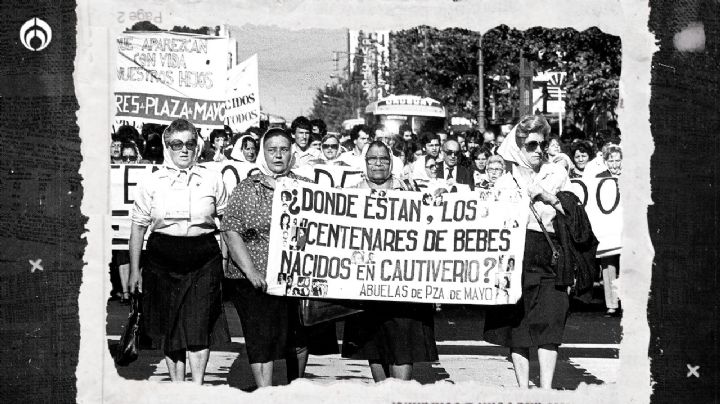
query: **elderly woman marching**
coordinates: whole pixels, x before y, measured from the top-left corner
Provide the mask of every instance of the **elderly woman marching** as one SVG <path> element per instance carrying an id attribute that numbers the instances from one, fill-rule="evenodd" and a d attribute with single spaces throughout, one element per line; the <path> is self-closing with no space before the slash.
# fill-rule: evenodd
<path id="1" fill-rule="evenodd" d="M 557 356 L 557 350 L 562 341 L 569 304 L 568 289 L 566 285 L 558 285 L 556 272 L 553 266 L 553 249 L 557 250 L 558 243 L 553 226 L 553 219 L 558 214 L 563 214 L 563 209 L 556 194 L 565 188 L 569 180 L 566 170 L 559 165 L 543 161 L 544 140 L 551 129 L 543 116 L 525 115 L 499 148 L 498 154 L 512 164 L 510 183 L 527 193 L 540 220 L 532 212 L 528 220 L 522 269 L 522 296 L 515 305 L 489 307 L 485 323 L 484 339 L 491 343 L 509 347 L 517 381 L 521 388 L 529 388 L 529 349 L 537 346 L 540 369 L 541 388 L 551 389 Z M 547 232 L 553 248 L 543 233 L 543 227 Z"/>
<path id="2" fill-rule="evenodd" d="M 390 302 L 369 302 L 365 307 L 365 311 L 348 318 L 345 323 L 342 356 L 348 358 L 368 360 L 373 379 L 378 382 L 390 377 L 406 380 L 410 380 L 412 376 L 413 364 L 417 362 L 437 361 L 438 356 L 434 333 L 433 310 L 432 305 L 426 304 Z M 392 156 L 389 147 L 380 141 L 373 141 L 365 154 L 366 168 L 366 180 L 357 186 L 360 188 L 381 189 L 412 190 L 407 183 L 392 176 Z"/>
<path id="3" fill-rule="evenodd" d="M 308 330 L 299 324 L 297 301 L 293 299 L 265 294 L 267 283 L 266 279 L 273 195 L 277 178 L 286 177 L 308 181 L 290 171 L 294 164 L 292 150 L 292 139 L 284 130 L 275 128 L 265 133 L 260 143 L 260 153 L 257 159 L 257 165 L 262 173 L 250 176 L 238 184 L 233 191 L 222 224 L 223 235 L 232 259 L 226 277 L 233 279 L 233 302 L 240 317 L 246 341 L 247 354 L 255 381 L 258 387 L 272 386 L 274 360 L 287 358 L 288 381 L 303 376 L 309 352 L 316 354 L 337 353 L 337 343 L 333 327 L 331 335 L 312 335 L 316 341 L 308 341 Z M 317 341 L 327 342 L 327 346 L 316 349 L 312 345 L 308 350 L 308 344 Z"/>
<path id="4" fill-rule="evenodd" d="M 130 293 L 136 291 L 141 276 L 140 259 L 144 236 L 148 228 L 151 233 L 147 241 L 147 255 L 142 275 L 144 322 L 145 331 L 163 349 L 170 377 L 173 382 L 184 382 L 186 355 L 189 359 L 193 383 L 202 384 L 209 355 L 210 343 L 229 342 L 229 333 L 221 302 L 222 260 L 218 243 L 214 235 L 216 231 L 215 218 L 221 215 L 225 208 L 227 197 L 220 173 L 196 164 L 202 145 L 195 128 L 190 122 L 180 119 L 171 123 L 163 133 L 164 165 L 138 185 L 133 211 L 129 250 L 130 254 Z"/>

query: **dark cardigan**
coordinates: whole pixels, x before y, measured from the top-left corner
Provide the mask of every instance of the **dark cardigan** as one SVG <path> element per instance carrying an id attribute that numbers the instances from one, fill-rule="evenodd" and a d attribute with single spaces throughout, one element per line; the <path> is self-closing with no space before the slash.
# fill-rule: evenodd
<path id="1" fill-rule="evenodd" d="M 570 286 L 575 285 L 575 292 L 578 298 L 586 302 L 590 300 L 592 294 L 593 280 L 593 275 L 595 271 L 595 258 L 599 242 L 593 233 L 589 219 L 582 204 L 577 196 L 571 192 L 561 190 L 557 195 L 565 214 L 559 214 L 552 220 L 562 251 L 558 260 L 556 284 L 562 286 Z"/>

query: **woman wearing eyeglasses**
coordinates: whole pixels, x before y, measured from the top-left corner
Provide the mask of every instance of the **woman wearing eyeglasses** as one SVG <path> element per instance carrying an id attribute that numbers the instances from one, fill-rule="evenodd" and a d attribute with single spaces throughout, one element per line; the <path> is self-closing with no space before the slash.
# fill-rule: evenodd
<path id="1" fill-rule="evenodd" d="M 122 292 L 116 295 L 120 298 L 120 303 L 126 305 L 130 304 L 129 282 L 130 272 L 130 263 L 129 252 L 126 250 L 112 250 L 112 259 L 111 280 L 116 273 L 114 269 L 117 269 L 117 274 Z M 139 160 L 140 153 L 136 144 L 130 141 L 121 142 L 118 148 L 120 150 L 119 159 L 114 163 L 127 164 L 147 164 L 148 162 L 144 160 Z M 112 300 L 118 299 L 115 296 Z"/>
<path id="2" fill-rule="evenodd" d="M 505 174 L 505 161 L 501 156 L 497 155 L 491 155 L 487 160 L 486 166 L 487 182 L 482 188 L 489 189 L 493 187 L 497 184 L 499 179 Z"/>
<path id="3" fill-rule="evenodd" d="M 224 213 L 227 197 L 220 173 L 196 164 L 202 146 L 194 125 L 182 118 L 172 122 L 163 133 L 164 159 L 162 167 L 144 179 L 138 186 L 133 212 L 129 246 L 130 256 L 130 292 L 139 291 L 141 277 L 140 256 L 146 231 L 152 232 L 147 241 L 147 259 L 142 270 L 143 312 L 143 327 L 164 352 L 170 378 L 174 382 L 184 382 L 186 373 L 186 356 L 189 360 L 193 383 L 202 384 L 209 355 L 209 347 L 214 343 L 229 341 L 229 334 L 221 300 L 222 263 L 219 245 L 214 235 L 217 230 L 215 219 Z"/>
<path id="4" fill-rule="evenodd" d="M 436 361 L 438 357 L 434 333 L 433 312 L 432 305 L 426 304 L 391 302 L 371 302 L 366 304 L 364 311 L 347 319 L 345 323 L 342 356 L 348 358 L 368 360 L 373 378 L 377 383 L 389 377 L 410 381 L 414 363 L 421 362 Z M 375 141 L 370 144 L 365 156 L 366 166 L 366 179 L 356 187 L 377 190 L 413 190 L 407 182 L 395 178 L 392 174 L 392 161 L 390 148 L 382 142 Z"/>
<path id="5" fill-rule="evenodd" d="M 556 272 L 553 262 L 553 251 L 560 249 L 552 222 L 556 215 L 564 213 L 556 193 L 564 189 L 569 181 L 567 172 L 559 165 L 548 163 L 543 157 L 545 139 L 551 129 L 545 118 L 539 115 L 525 115 L 498 149 L 498 154 L 512 164 L 511 181 L 527 193 L 530 198 L 532 206 L 537 212 L 539 220 L 531 212 L 528 220 L 522 268 L 522 296 L 516 304 L 490 307 L 487 311 L 485 323 L 484 339 L 491 343 L 509 347 L 517 382 L 521 388 L 529 388 L 529 352 L 531 347 L 537 347 L 541 388 L 551 389 L 557 357 L 557 350 L 562 341 L 569 304 L 568 285 L 563 284 Z M 543 227 L 548 233 L 552 247 L 543 232 Z"/>

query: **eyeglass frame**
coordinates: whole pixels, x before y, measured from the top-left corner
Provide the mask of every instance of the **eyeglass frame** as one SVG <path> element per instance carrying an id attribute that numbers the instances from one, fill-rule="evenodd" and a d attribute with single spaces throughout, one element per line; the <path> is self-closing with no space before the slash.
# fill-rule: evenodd
<path id="1" fill-rule="evenodd" d="M 191 139 L 185 142 L 180 141 L 178 138 L 166 144 L 166 146 L 172 150 L 176 152 L 181 151 L 185 147 L 189 151 L 195 151 L 195 149 L 198 145 L 198 141 L 195 139 Z"/>

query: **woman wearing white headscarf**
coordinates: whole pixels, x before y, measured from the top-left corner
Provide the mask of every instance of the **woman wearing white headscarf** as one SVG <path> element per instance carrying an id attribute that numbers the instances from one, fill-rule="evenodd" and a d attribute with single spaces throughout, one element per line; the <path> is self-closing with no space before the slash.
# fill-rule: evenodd
<path id="1" fill-rule="evenodd" d="M 544 117 L 537 115 L 525 115 L 498 149 L 498 154 L 511 164 L 510 180 L 528 194 L 540 220 L 531 212 L 528 220 L 522 269 L 522 296 L 515 305 L 489 307 L 486 315 L 484 339 L 491 343 L 509 347 L 516 377 L 520 388 L 529 388 L 529 347 L 537 347 L 540 367 L 540 383 L 542 388 L 551 389 L 556 362 L 558 346 L 561 344 L 569 305 L 567 286 L 556 284 L 556 275 L 553 260 L 553 250 L 543 232 L 544 227 L 557 251 L 559 246 L 552 223 L 554 216 L 564 213 L 556 194 L 565 188 L 569 180 L 567 172 L 561 166 L 544 161 L 543 154 L 545 137 L 549 134 L 550 128 Z"/>
<path id="2" fill-rule="evenodd" d="M 345 323 L 342 356 L 348 358 L 368 360 L 373 378 L 377 383 L 389 377 L 410 380 L 414 363 L 421 362 L 436 361 L 438 357 L 434 333 L 433 310 L 432 305 L 415 303 L 387 302 L 370 302 L 365 304 L 365 311 L 348 318 Z M 356 187 L 383 190 L 413 190 L 409 183 L 392 176 L 392 156 L 388 147 L 379 140 L 371 143 L 365 155 L 366 165 L 366 179 Z"/>
<path id="3" fill-rule="evenodd" d="M 239 183 L 232 192 L 221 227 L 231 259 L 225 276 L 233 280 L 232 300 L 240 317 L 244 333 L 248 358 L 257 387 L 272 386 L 273 360 L 287 359 L 288 380 L 303 376 L 308 357 L 307 336 L 299 324 L 297 301 L 284 297 L 266 295 L 267 283 L 266 278 L 273 199 L 276 178 L 285 177 L 310 182 L 290 171 L 293 166 L 292 139 L 284 130 L 275 128 L 267 131 L 260 142 L 260 153 L 256 161 L 261 174 L 252 175 Z M 331 343 L 327 348 L 328 352 L 312 352 L 316 354 L 333 353 Z M 332 342 L 337 353 L 337 343 L 333 330 Z"/>
<path id="4" fill-rule="evenodd" d="M 171 380 L 175 382 L 184 382 L 186 355 L 189 359 L 193 383 L 202 384 L 209 355 L 209 346 L 213 343 L 229 341 L 229 334 L 222 306 L 221 287 L 223 276 L 220 250 L 214 235 L 217 229 L 214 218 L 222 215 L 227 201 L 227 195 L 220 174 L 196 163 L 202 144 L 194 126 L 186 120 L 180 119 L 171 123 L 163 133 L 164 159 L 163 166 L 139 183 L 132 215 L 132 222 L 129 246 L 130 256 L 130 293 L 139 290 L 140 272 L 140 257 L 145 233 L 149 229 L 151 233 L 147 241 L 146 260 L 142 273 L 143 301 L 143 326 L 147 334 L 163 349 Z"/>

